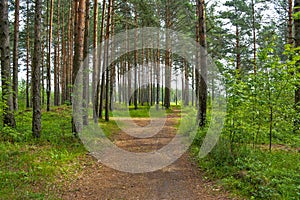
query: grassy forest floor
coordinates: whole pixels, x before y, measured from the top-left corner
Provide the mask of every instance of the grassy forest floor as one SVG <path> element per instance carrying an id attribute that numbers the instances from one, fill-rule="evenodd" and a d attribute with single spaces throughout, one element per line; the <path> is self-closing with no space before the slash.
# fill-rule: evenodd
<path id="1" fill-rule="evenodd" d="M 43 132 L 41 140 L 33 140 L 31 133 L 31 112 L 24 110 L 15 115 L 19 127 L 15 130 L 8 128 L 1 128 L 0 157 L 0 199 L 98 199 L 156 199 L 180 199 L 179 197 L 187 199 L 226 199 L 238 197 L 248 199 L 300 199 L 300 157 L 298 147 L 290 147 L 277 144 L 272 152 L 268 152 L 263 144 L 254 149 L 244 145 L 240 147 L 239 154 L 233 158 L 228 149 L 228 144 L 221 140 L 210 155 L 204 159 L 198 160 L 195 155 L 199 147 L 197 139 L 191 149 L 191 154 L 187 153 L 172 165 L 156 172 L 141 174 L 129 174 L 116 171 L 108 168 L 95 161 L 85 149 L 79 140 L 75 139 L 71 133 L 71 108 L 67 106 L 52 108 L 51 112 L 43 112 L 42 121 Z M 100 121 L 103 129 L 108 133 L 109 137 L 118 141 L 120 146 L 125 149 L 141 151 L 141 143 L 131 139 L 123 133 L 119 134 L 119 129 L 113 121 L 107 123 Z M 166 138 L 172 138 L 178 122 L 178 117 L 175 109 L 169 112 L 169 117 L 165 129 L 160 134 Z M 141 117 L 135 121 L 142 125 L 148 114 L 147 109 L 131 112 L 133 117 Z M 156 145 L 144 147 L 147 148 L 160 148 Z M 163 145 L 167 143 L 168 139 L 159 144 Z"/>

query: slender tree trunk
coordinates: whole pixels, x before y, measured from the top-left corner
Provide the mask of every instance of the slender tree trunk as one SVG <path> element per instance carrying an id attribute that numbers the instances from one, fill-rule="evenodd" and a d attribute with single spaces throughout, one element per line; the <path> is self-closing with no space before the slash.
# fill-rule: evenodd
<path id="1" fill-rule="evenodd" d="M 200 87 L 199 96 L 199 106 L 198 113 L 199 125 L 200 127 L 204 127 L 206 123 L 206 119 L 207 99 L 207 55 L 206 48 L 207 50 L 206 35 L 206 29 L 205 8 L 205 1 L 203 0 L 199 0 L 199 13 L 200 19 L 199 17 L 200 37 L 200 44 L 201 48 L 200 50 L 201 56 L 201 60 L 200 64 L 201 68 Z"/>
<path id="2" fill-rule="evenodd" d="M 74 28 L 75 24 L 75 18 L 74 20 L 76 13 L 75 8 L 77 4 L 77 1 L 71 1 L 70 4 L 69 18 L 68 27 L 68 65 L 66 75 L 66 100 L 70 102 L 68 103 L 71 103 L 71 90 L 70 86 L 72 85 L 72 76 L 73 60 L 74 40 L 75 32 Z"/>
<path id="3" fill-rule="evenodd" d="M 172 69 L 171 62 L 171 58 L 170 39 L 170 34 L 168 30 L 166 32 L 166 43 L 165 62 L 165 95 L 164 106 L 168 109 L 170 108 L 170 104 L 171 86 L 171 77 Z M 166 27 L 167 29 L 171 28 L 170 9 L 170 0 L 167 0 L 166 5 Z"/>
<path id="4" fill-rule="evenodd" d="M 98 71 L 100 71 L 98 60 L 98 51 L 97 47 L 98 43 L 98 0 L 94 0 L 94 18 L 93 37 L 93 47 L 94 51 L 93 58 L 93 74 L 92 87 L 92 91 L 93 107 L 94 105 L 93 112 L 93 119 L 95 119 L 95 121 L 98 117 L 98 113 L 99 87 L 98 85 L 100 74 Z"/>
<path id="5" fill-rule="evenodd" d="M 15 0 L 15 13 L 14 32 L 14 37 L 13 56 L 13 106 L 14 110 L 18 111 L 18 51 L 19 33 L 19 18 L 20 2 L 19 0 Z"/>
<path id="6" fill-rule="evenodd" d="M 4 103 L 3 110 L 3 125 L 6 126 L 6 125 L 14 128 L 16 126 L 15 121 L 13 110 L 13 103 L 11 85 L 10 54 L 10 47 L 9 30 L 8 9 L 8 1 L 6 0 L 2 0 L 0 3 L 0 41 L 1 63 L 1 70 L 2 92 L 2 102 Z"/>
<path id="7" fill-rule="evenodd" d="M 292 1 L 294 0 L 288 0 L 288 44 L 292 45 L 294 43 L 293 38 L 293 3 Z"/>
<path id="8" fill-rule="evenodd" d="M 163 71 L 164 73 L 163 67 L 161 70 L 161 91 L 162 105 L 162 109 L 164 105 L 164 76 L 165 78 Z"/>
<path id="9" fill-rule="evenodd" d="M 196 65 L 194 72 L 195 74 L 195 88 L 196 104 L 197 108 L 199 105 L 199 90 L 200 76 L 199 78 L 200 72 L 200 56 L 201 56 L 199 52 L 197 52 Z M 200 5 L 199 0 L 196 0 L 196 22 L 197 20 L 196 27 L 196 42 L 199 43 L 200 41 L 200 22 L 199 24 L 200 14 L 199 9 Z"/>
<path id="10" fill-rule="evenodd" d="M 32 99 L 33 105 L 33 109 L 32 128 L 33 136 L 38 138 L 40 137 L 41 129 L 41 116 L 40 95 L 40 78 L 41 48 L 41 21 L 42 5 L 42 1 L 40 0 L 35 0 L 35 15 L 34 36 L 35 34 L 34 41 L 34 51 L 32 69 L 32 79 L 33 95 Z"/>
<path id="11" fill-rule="evenodd" d="M 109 110 L 112 111 L 113 111 L 114 95 L 114 88 L 116 77 L 116 64 L 114 61 L 111 65 L 110 81 L 110 85 L 109 102 Z M 111 20 L 111 32 L 112 38 L 111 36 L 112 46 L 111 45 L 112 52 L 111 50 L 110 57 L 113 58 L 114 56 L 114 51 L 113 53 L 114 45 L 114 12 L 114 6 L 112 3 Z"/>
<path id="12" fill-rule="evenodd" d="M 256 53 L 257 49 L 256 48 L 256 32 L 255 17 L 255 4 L 254 0 L 251 0 L 252 16 L 252 24 L 253 40 L 253 67 L 254 75 L 256 74 L 257 68 Z"/>
<path id="13" fill-rule="evenodd" d="M 106 84 L 105 107 L 105 121 L 109 121 L 109 95 L 110 87 L 109 89 L 110 83 L 109 85 L 110 79 L 109 81 L 110 74 L 110 70 L 108 64 L 109 66 L 108 60 L 109 52 L 108 54 L 109 49 L 109 45 L 108 40 L 110 36 L 110 33 L 111 17 L 113 5 L 113 0 L 109 0 L 108 11 L 107 19 L 106 30 L 106 59 L 105 57 L 106 66 L 105 64 L 106 70 L 106 81 L 105 79 Z"/>
<path id="14" fill-rule="evenodd" d="M 42 69 L 41 74 L 41 104 L 43 108 L 44 102 L 44 91 L 45 93 L 44 88 L 44 70 L 45 58 L 44 60 L 45 52 L 45 47 L 44 42 L 45 42 L 43 39 L 42 44 L 41 50 L 42 48 L 41 55 L 42 53 L 41 58 L 41 71 Z"/>
<path id="15" fill-rule="evenodd" d="M 128 75 L 127 80 L 128 87 L 127 94 L 127 99 L 129 107 L 131 104 L 132 106 L 132 98 L 133 100 L 132 95 L 132 81 L 131 64 L 130 57 L 127 53 L 125 60 L 126 59 Z M 130 35 L 126 34 L 127 48 L 129 50 L 130 43 L 129 42 L 129 36 Z M 126 23 L 126 30 L 128 30 L 128 27 Z"/>
<path id="16" fill-rule="evenodd" d="M 184 105 L 187 106 L 189 105 L 189 79 L 188 64 L 184 59 L 183 62 L 185 70 L 184 77 L 185 75 L 185 86 L 184 93 L 185 91 Z"/>
<path id="17" fill-rule="evenodd" d="M 101 81 L 101 85 L 98 86 L 98 88 L 101 87 L 100 92 L 100 97 L 99 112 L 98 114 L 100 119 L 101 118 L 103 117 L 103 101 L 105 77 L 105 49 L 103 53 L 104 54 L 103 58 L 104 58 L 102 61 L 100 60 L 102 56 L 102 46 L 103 46 L 102 44 L 100 49 L 99 56 L 99 60 L 101 64 L 102 62 L 102 68 Z M 103 0 L 102 8 L 102 12 L 101 29 L 101 33 L 100 37 L 101 43 L 104 33 L 104 22 L 105 18 L 106 2 L 107 1 Z M 100 81 L 97 83 L 100 84 Z M 101 65 L 98 66 L 101 67 Z M 99 71 L 100 73 L 100 70 Z M 97 101 L 98 103 L 98 100 Z"/>
<path id="18" fill-rule="evenodd" d="M 77 13 L 75 19 L 76 24 L 75 27 L 75 38 L 74 57 L 73 66 L 72 79 L 72 83 L 74 86 L 79 70 L 83 63 L 84 47 L 84 42 L 85 22 L 85 0 L 79 0 L 79 5 L 76 5 L 78 3 L 75 3 L 75 11 Z M 76 127 L 75 124 L 74 120 L 72 120 L 72 130 L 76 137 L 80 130 L 81 132 L 80 127 Z M 77 109 L 78 105 L 74 105 L 74 107 L 72 107 Z M 80 102 L 72 102 L 73 104 L 77 104 Z M 74 112 L 78 112 L 77 111 L 73 109 L 73 113 Z"/>
<path id="19" fill-rule="evenodd" d="M 85 25 L 84 44 L 84 52 L 83 59 L 86 59 L 84 60 L 83 73 L 83 105 L 82 105 L 84 110 L 83 123 L 83 125 L 88 125 L 88 118 L 89 92 L 89 48 L 89 39 L 90 33 L 89 35 L 90 19 L 89 13 L 90 9 L 90 4 L 89 0 L 86 0 L 86 6 L 85 4 L 86 9 L 85 14 Z"/>
<path id="20" fill-rule="evenodd" d="M 176 73 L 176 80 L 175 78 L 176 83 L 175 96 L 175 102 L 177 107 L 178 103 L 178 76 Z"/>
<path id="21" fill-rule="evenodd" d="M 65 104 L 66 100 L 66 89 L 67 85 L 66 83 L 67 65 L 67 52 L 66 48 L 67 44 L 65 37 L 66 36 L 65 27 L 65 15 L 63 11 L 64 11 L 64 7 L 63 6 L 61 10 L 62 12 L 62 63 L 61 67 L 62 66 L 60 82 L 61 84 L 61 104 Z"/>
<path id="22" fill-rule="evenodd" d="M 48 45 L 47 65 L 47 88 L 46 92 L 47 94 L 47 111 L 50 111 L 50 107 L 51 91 L 51 50 L 52 42 L 53 20 L 53 0 L 50 0 L 50 15 L 49 28 Z"/>
<path id="23" fill-rule="evenodd" d="M 195 79 L 194 81 L 195 78 L 194 73 L 195 67 L 193 64 L 192 69 L 192 106 L 194 106 L 194 96 L 195 96 L 194 94 L 195 90 L 194 92 L 195 86 Z"/>
<path id="24" fill-rule="evenodd" d="M 30 70 L 29 72 L 30 58 L 30 42 L 29 19 L 29 0 L 27 0 L 26 7 L 27 5 L 27 11 L 26 28 L 27 26 L 26 35 L 26 108 L 29 108 L 30 106 L 29 89 L 29 76 Z"/>
<path id="25" fill-rule="evenodd" d="M 134 48 L 135 46 L 134 55 L 134 68 L 135 66 L 134 73 L 134 108 L 137 109 L 138 109 L 138 94 L 137 81 L 138 83 L 137 78 L 137 71 L 138 63 L 137 65 L 138 60 L 136 59 L 138 59 L 137 54 L 138 53 L 137 48 L 137 29 L 138 23 L 137 16 L 137 12 L 135 9 L 135 29 L 136 27 L 135 33 Z"/>
<path id="26" fill-rule="evenodd" d="M 54 85 L 54 104 L 55 106 L 59 106 L 60 104 L 60 93 L 59 86 L 60 68 L 61 63 L 60 60 L 60 29 L 58 25 L 57 30 L 57 39 L 56 44 L 57 52 L 56 50 L 57 55 L 56 59 L 57 59 L 56 65 L 54 65 Z M 58 0 L 57 3 L 57 24 L 60 25 L 60 0 Z"/>
<path id="27" fill-rule="evenodd" d="M 156 110 L 160 109 L 159 108 L 160 98 L 160 51 L 161 50 L 157 49 L 156 58 L 156 68 L 157 66 L 156 73 L 156 85 L 157 83 L 156 88 Z M 158 35 L 157 41 L 158 43 L 158 48 L 159 46 L 159 40 L 160 42 L 159 33 Z"/>
<path id="28" fill-rule="evenodd" d="M 58 67 L 58 51 L 57 42 L 54 46 L 54 106 L 58 106 L 57 97 L 57 83 L 58 85 L 57 81 L 58 81 L 57 79 L 58 69 L 57 65 Z"/>
<path id="29" fill-rule="evenodd" d="M 239 79 L 240 71 L 241 60 L 240 45 L 240 39 L 239 41 L 240 34 L 238 25 L 236 25 L 235 29 L 236 27 L 236 72 Z"/>

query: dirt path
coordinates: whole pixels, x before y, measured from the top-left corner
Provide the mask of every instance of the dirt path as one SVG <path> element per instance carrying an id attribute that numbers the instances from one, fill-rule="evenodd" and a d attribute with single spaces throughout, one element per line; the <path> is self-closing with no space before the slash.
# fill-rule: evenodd
<path id="1" fill-rule="evenodd" d="M 71 200 L 78 199 L 121 200 L 125 199 L 156 200 L 170 199 L 183 200 L 200 200 L 230 199 L 226 193 L 215 186 L 210 182 L 204 181 L 201 173 L 194 162 L 190 158 L 187 152 L 181 158 L 171 165 L 160 170 L 154 172 L 139 174 L 133 174 L 121 172 L 109 168 L 98 163 L 86 167 L 82 175 L 72 182 L 63 194 L 62 198 Z M 173 138 L 176 133 L 175 127 L 178 121 L 178 113 L 172 113 L 169 116 L 164 127 L 158 134 L 151 138 L 143 139 L 135 138 L 124 133 L 121 133 L 115 136 L 115 143 L 120 147 L 129 151 L 138 152 L 148 152 L 152 150 L 158 149 L 167 144 Z M 145 126 L 149 123 L 147 119 L 136 119 L 135 122 L 141 126 Z"/>

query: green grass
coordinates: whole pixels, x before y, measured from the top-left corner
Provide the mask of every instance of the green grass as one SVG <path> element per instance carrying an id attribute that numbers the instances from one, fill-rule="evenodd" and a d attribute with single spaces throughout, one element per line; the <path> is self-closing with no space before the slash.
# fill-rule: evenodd
<path id="1" fill-rule="evenodd" d="M 59 181 L 72 179 L 80 171 L 81 167 L 80 163 L 86 151 L 80 142 L 72 136 L 71 129 L 71 107 L 63 106 L 58 108 L 53 108 L 52 112 L 43 112 L 42 117 L 42 125 L 43 129 L 41 139 L 33 139 L 31 135 L 31 118 L 32 112 L 28 110 L 22 111 L 16 114 L 17 127 L 16 131 L 7 127 L 1 128 L 0 147 L 0 199 L 58 199 L 59 190 L 64 184 Z"/>
<path id="2" fill-rule="evenodd" d="M 162 107 L 160 105 L 157 113 L 156 111 L 156 107 L 155 105 L 151 107 L 149 106 L 143 106 L 139 105 L 137 110 L 136 108 L 135 110 L 134 106 L 130 106 L 126 107 L 123 105 L 119 105 L 117 104 L 113 112 L 110 112 L 110 116 L 113 117 L 123 117 L 142 118 L 149 118 L 151 113 L 151 118 L 152 117 L 160 117 L 166 114 L 171 113 L 173 109 L 178 108 L 180 108 L 180 106 L 171 105 L 171 108 L 169 109 L 162 109 Z M 152 110 L 150 114 L 150 109 L 152 109 Z"/>
<path id="3" fill-rule="evenodd" d="M 120 129 L 114 120 L 109 120 L 111 121 L 107 122 L 104 120 L 99 120 L 99 125 L 103 131 L 105 135 L 109 138 L 110 138 L 115 134 L 117 134 L 120 130 Z"/>
<path id="4" fill-rule="evenodd" d="M 234 154 L 230 153 L 229 146 L 226 140 L 222 139 L 209 155 L 203 159 L 198 159 L 199 167 L 205 171 L 207 178 L 216 180 L 226 189 L 234 193 L 247 199 L 282 199 L 287 200 L 300 199 L 300 153 L 296 150 L 287 151 L 278 149 L 271 152 L 259 149 L 254 149 L 248 146 L 239 146 L 239 147 Z M 193 145 L 192 150 L 193 154 L 196 156 L 199 149 L 199 145 Z"/>
<path id="5" fill-rule="evenodd" d="M 79 140 L 74 137 L 71 130 L 71 125 L 72 111 L 70 106 L 65 105 L 58 107 L 52 107 L 50 112 L 42 111 L 42 131 L 41 138 L 35 140 L 32 136 L 31 127 L 32 112 L 31 109 L 23 109 L 15 114 L 17 125 L 17 129 L 12 129 L 8 127 L 0 127 L 0 199 L 58 199 L 61 189 L 67 181 L 75 177 L 77 173 L 80 173 L 82 162 L 89 162 L 84 158 L 87 152 Z M 103 120 L 99 120 L 99 124 L 107 137 L 111 138 L 112 135 L 118 133 L 119 129 L 115 121 L 106 122 Z M 135 110 L 134 107 L 129 107 L 130 117 L 149 117 L 149 106 L 139 106 L 138 110 Z M 172 110 L 167 110 L 168 114 Z M 171 109 L 176 108 L 173 105 Z"/>

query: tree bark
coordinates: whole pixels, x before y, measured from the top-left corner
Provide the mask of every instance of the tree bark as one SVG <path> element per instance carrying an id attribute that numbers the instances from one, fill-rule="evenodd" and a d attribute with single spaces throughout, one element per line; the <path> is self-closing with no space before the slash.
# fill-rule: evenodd
<path id="1" fill-rule="evenodd" d="M 92 89 L 93 107 L 94 105 L 93 112 L 93 119 L 95 119 L 95 121 L 98 117 L 98 103 L 99 89 L 98 85 L 100 74 L 98 71 L 101 69 L 99 69 L 98 56 L 98 51 L 97 47 L 98 43 L 98 0 L 94 0 L 94 18 L 93 37 L 93 52 L 94 50 L 93 59 L 93 72 Z"/>
<path id="2" fill-rule="evenodd" d="M 110 79 L 109 81 L 110 74 L 110 70 L 108 64 L 109 66 L 108 60 L 109 52 L 108 54 L 109 48 L 109 44 L 108 40 L 110 36 L 111 15 L 112 11 L 113 4 L 113 0 L 109 0 L 108 11 L 106 27 L 106 38 L 105 36 L 106 42 L 106 47 L 105 51 L 106 51 L 105 55 L 106 55 L 105 61 L 106 65 L 105 64 L 106 70 L 105 68 L 106 73 L 106 77 L 105 84 L 106 82 L 105 103 L 105 121 L 109 121 L 109 89 L 110 91 L 109 85 Z"/>
<path id="3" fill-rule="evenodd" d="M 134 52 L 134 68 L 135 66 L 134 73 L 134 109 L 138 109 L 138 90 L 137 83 L 138 85 L 137 74 L 137 69 L 138 65 L 137 64 L 138 60 L 136 59 L 138 59 L 137 54 L 138 53 L 137 48 L 137 29 L 138 23 L 137 16 L 137 12 L 135 9 L 135 19 L 134 17 L 135 24 L 135 28 L 136 28 L 135 32 L 134 49 L 135 49 Z"/>
<path id="4" fill-rule="evenodd" d="M 199 24 L 200 34 L 199 32 L 200 38 L 200 42 L 201 50 L 200 48 L 201 59 L 200 63 L 201 69 L 200 85 L 199 98 L 199 104 L 198 115 L 199 125 L 200 127 L 204 127 L 206 123 L 206 119 L 207 99 L 207 54 L 206 50 L 207 50 L 206 33 L 206 29 L 205 8 L 205 1 L 203 0 L 198 0 L 199 2 Z"/>
<path id="5" fill-rule="evenodd" d="M 14 32 L 14 37 L 13 56 L 13 106 L 14 110 L 18 111 L 18 51 L 19 33 L 19 18 L 20 2 L 19 0 L 15 0 L 15 13 Z"/>
<path id="6" fill-rule="evenodd" d="M 103 98 L 104 94 L 105 74 L 106 70 L 105 69 L 105 51 L 104 49 L 103 54 L 104 54 L 102 62 L 102 68 L 101 81 L 101 85 L 98 86 L 101 87 L 100 92 L 100 97 L 99 112 L 98 114 L 100 119 L 101 118 L 103 117 Z M 100 39 L 102 40 L 104 33 L 104 22 L 105 18 L 106 2 L 107 1 L 103 0 L 102 9 L 102 13 L 101 30 L 101 34 Z M 103 46 L 102 44 L 100 50 L 99 55 L 99 59 L 101 59 L 102 55 L 102 46 Z M 100 80 L 99 83 L 97 84 L 100 84 Z"/>
<path id="7" fill-rule="evenodd" d="M 171 60 L 170 39 L 170 37 L 169 32 L 167 29 L 166 33 L 166 43 L 165 62 L 165 94 L 164 105 L 168 110 L 170 107 L 170 103 L 171 85 L 171 75 L 172 71 Z M 166 5 L 166 28 L 168 29 L 171 28 L 170 9 L 170 4 L 169 0 L 167 0 Z"/>
<path id="8" fill-rule="evenodd" d="M 257 49 L 256 48 L 256 32 L 255 17 L 255 5 L 254 0 L 251 0 L 252 16 L 252 24 L 253 40 L 253 67 L 254 75 L 256 75 L 257 68 L 256 53 Z"/>
<path id="9" fill-rule="evenodd" d="M 54 104 L 55 106 L 59 106 L 60 104 L 60 86 L 59 88 L 60 68 L 61 64 L 60 59 L 60 23 L 60 0 L 58 0 L 57 3 L 57 25 L 58 23 L 57 32 L 57 42 L 56 40 L 57 55 L 56 59 L 57 59 L 56 65 L 54 65 L 54 85 Z"/>
<path id="10" fill-rule="evenodd" d="M 75 8 L 77 4 L 77 1 L 71 1 L 70 4 L 69 18 L 68 27 L 68 64 L 66 74 L 66 99 L 70 104 L 71 102 L 71 90 L 70 86 L 72 85 L 72 73 L 73 65 L 74 41 L 74 37 L 72 36 L 76 35 L 73 33 L 77 31 L 75 30 L 74 29 L 75 17 L 76 13 Z"/>
<path id="11" fill-rule="evenodd" d="M 72 83 L 74 86 L 79 70 L 83 63 L 84 40 L 85 20 L 85 0 L 79 0 L 79 3 L 78 8 L 75 2 L 75 12 L 77 13 L 75 19 L 76 23 L 75 30 L 75 38 L 74 57 L 73 66 L 72 79 Z M 76 127 L 75 124 L 74 120 L 72 120 L 72 130 L 76 137 L 81 130 Z M 76 104 L 73 108 L 77 108 Z M 73 110 L 73 112 L 78 112 L 75 110 Z M 79 102 L 73 102 L 74 104 Z"/>
<path id="12" fill-rule="evenodd" d="M 85 10 L 86 8 L 85 15 L 85 24 L 84 43 L 84 52 L 83 59 L 86 59 L 84 60 L 83 71 L 83 105 L 82 105 L 84 110 L 83 119 L 83 125 L 88 125 L 88 115 L 89 95 L 89 40 L 90 32 L 89 34 L 90 21 L 90 17 L 89 13 L 90 9 L 90 4 L 89 0 L 86 0 Z"/>
<path id="13" fill-rule="evenodd" d="M 63 6 L 61 10 L 62 12 L 62 65 L 61 76 L 60 80 L 61 86 L 61 104 L 65 104 L 66 100 L 66 89 L 67 85 L 66 83 L 67 65 L 67 52 L 66 48 L 67 44 L 65 37 L 66 36 L 65 27 L 65 15 L 63 11 L 64 11 L 64 7 Z M 71 10 L 67 11 L 70 12 L 70 11 Z"/>
<path id="14" fill-rule="evenodd" d="M 288 0 L 288 44 L 292 45 L 294 43 L 293 38 L 293 4 L 292 0 Z"/>
<path id="15" fill-rule="evenodd" d="M 50 111 L 50 107 L 51 93 L 51 57 L 52 35 L 53 27 L 52 29 L 53 23 L 53 7 L 54 3 L 52 2 L 55 0 L 50 0 L 50 11 L 49 28 L 48 45 L 47 65 L 47 87 L 46 91 L 47 95 L 47 111 Z"/>
<path id="16" fill-rule="evenodd" d="M 189 105 L 189 77 L 188 64 L 186 60 L 183 60 L 184 70 L 185 70 L 184 74 L 185 80 L 185 87 L 184 92 L 185 96 L 184 101 L 184 105 L 187 106 Z"/>
<path id="17" fill-rule="evenodd" d="M 41 116 L 40 95 L 40 74 L 41 52 L 41 23 L 42 1 L 40 0 L 35 0 L 35 15 L 34 36 L 34 53 L 33 57 L 32 74 L 32 79 L 33 95 L 32 99 L 33 107 L 32 130 L 33 136 L 37 138 L 41 137 L 40 136 L 41 130 Z"/>
<path id="18" fill-rule="evenodd" d="M 237 77 L 240 78 L 239 75 L 240 77 L 241 60 L 240 45 L 240 32 L 238 24 L 235 25 L 236 31 L 236 36 L 235 34 L 236 40 L 236 69 Z M 235 11 L 237 14 L 237 9 L 235 6 Z"/>
<path id="19" fill-rule="evenodd" d="M 4 104 L 3 111 L 3 122 L 4 126 L 9 126 L 14 128 L 16 126 L 15 121 L 13 110 L 13 104 L 11 87 L 10 60 L 10 50 L 9 41 L 10 43 L 9 34 L 9 30 L 8 9 L 8 2 L 7 0 L 3 0 L 1 1 L 0 2 L 0 41 L 1 63 L 1 70 L 2 92 L 2 100 Z"/>
<path id="20" fill-rule="evenodd" d="M 27 28 L 26 33 L 26 108 L 29 108 L 30 106 L 29 89 L 29 76 L 30 70 L 29 72 L 30 58 L 30 39 L 29 22 L 29 0 L 27 0 L 26 4 L 27 8 L 26 25 Z"/>
<path id="21" fill-rule="evenodd" d="M 160 98 L 160 51 L 161 50 L 157 49 L 156 56 L 156 68 L 157 66 L 156 71 L 156 110 L 160 109 L 159 108 Z M 158 31 L 157 42 L 158 42 L 157 46 L 159 47 L 160 37 L 159 33 Z"/>

